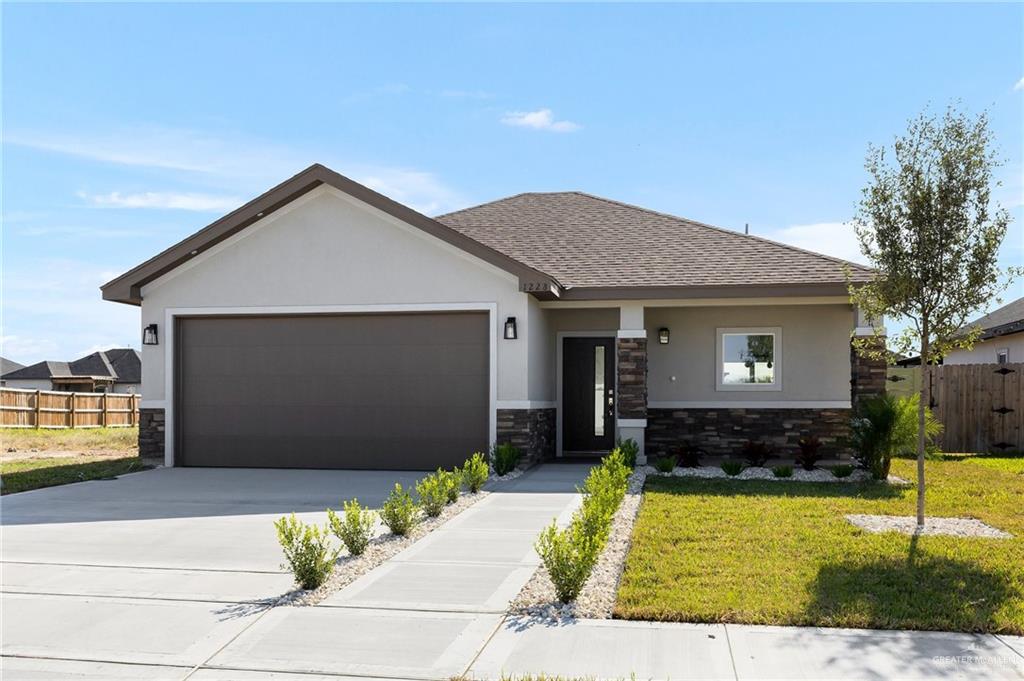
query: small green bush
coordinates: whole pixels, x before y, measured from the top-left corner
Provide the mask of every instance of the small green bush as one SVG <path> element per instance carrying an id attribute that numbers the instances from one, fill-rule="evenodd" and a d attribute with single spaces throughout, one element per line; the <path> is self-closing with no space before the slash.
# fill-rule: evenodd
<path id="1" fill-rule="evenodd" d="M 773 475 L 778 478 L 788 478 L 792 476 L 793 472 L 793 467 L 789 465 L 779 465 L 772 468 Z"/>
<path id="2" fill-rule="evenodd" d="M 823 444 L 815 435 L 798 439 L 798 446 L 800 450 L 796 457 L 796 463 L 805 470 L 809 471 L 814 469 L 816 464 L 822 457 L 820 450 Z"/>
<path id="3" fill-rule="evenodd" d="M 442 511 L 447 503 L 447 484 L 441 472 L 427 475 L 415 485 L 421 507 L 428 517 L 437 517 Z"/>
<path id="4" fill-rule="evenodd" d="M 380 513 L 381 519 L 393 534 L 400 536 L 405 536 L 419 523 L 419 508 L 408 491 L 404 490 L 400 483 L 396 483 L 392 491 L 382 506 Z"/>
<path id="5" fill-rule="evenodd" d="M 850 465 L 843 464 L 832 467 L 831 471 L 835 478 L 844 478 L 848 477 L 853 473 L 854 467 Z"/>
<path id="6" fill-rule="evenodd" d="M 615 450 L 602 461 L 601 465 L 593 467 L 580 490 L 584 500 L 578 515 L 578 520 L 581 524 L 583 532 L 589 536 L 597 538 L 603 543 L 610 529 L 612 519 L 624 496 L 628 485 L 629 470 L 621 453 Z"/>
<path id="7" fill-rule="evenodd" d="M 363 554 L 372 536 L 375 522 L 375 516 L 374 512 L 360 505 L 356 498 L 343 503 L 343 518 L 339 518 L 332 509 L 327 509 L 328 521 L 332 531 L 343 543 L 350 555 L 358 556 Z"/>
<path id="8" fill-rule="evenodd" d="M 666 474 L 671 473 L 675 467 L 675 459 L 670 456 L 665 456 L 659 458 L 654 461 L 654 467 L 658 472 Z"/>
<path id="9" fill-rule="evenodd" d="M 744 462 L 733 460 L 726 460 L 721 463 L 721 469 L 728 475 L 733 477 L 739 475 L 745 468 Z"/>
<path id="10" fill-rule="evenodd" d="M 620 438 L 617 440 L 616 447 L 623 455 L 625 465 L 631 468 L 635 468 L 638 455 L 639 455 L 639 445 L 634 439 L 630 438 L 624 440 Z"/>
<path id="11" fill-rule="evenodd" d="M 601 543 L 597 537 L 590 536 L 584 531 L 583 522 L 572 522 L 569 527 L 560 530 L 554 522 L 543 531 L 534 546 L 545 566 L 554 585 L 558 599 L 564 603 L 569 603 L 577 597 L 595 565 L 601 549 Z"/>
<path id="12" fill-rule="evenodd" d="M 435 474 L 440 477 L 445 489 L 446 495 L 446 502 L 449 504 L 455 503 L 458 499 L 461 491 L 462 473 L 460 469 L 456 467 L 453 471 L 446 471 L 439 468 Z"/>
<path id="13" fill-rule="evenodd" d="M 502 476 L 507 474 L 514 470 L 519 461 L 520 455 L 520 450 L 508 442 L 497 444 L 492 448 L 491 463 L 497 475 Z"/>
<path id="14" fill-rule="evenodd" d="M 489 477 L 489 468 L 485 457 L 483 453 L 477 452 L 472 455 L 464 464 L 461 470 L 462 478 L 462 484 L 472 493 L 478 493 Z"/>
<path id="15" fill-rule="evenodd" d="M 335 561 L 340 553 L 340 548 L 332 549 L 330 545 L 330 532 L 328 528 L 304 523 L 293 514 L 281 518 L 274 523 L 286 560 L 284 567 L 291 571 L 300 587 L 304 589 L 316 589 L 329 577 L 333 570 Z"/>

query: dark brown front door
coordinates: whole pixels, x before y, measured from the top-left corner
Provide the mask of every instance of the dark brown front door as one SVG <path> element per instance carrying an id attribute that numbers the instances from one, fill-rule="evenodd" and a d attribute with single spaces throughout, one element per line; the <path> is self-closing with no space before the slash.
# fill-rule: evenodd
<path id="1" fill-rule="evenodd" d="M 177 324 L 176 464 L 190 466 L 387 469 L 434 469 L 459 464 L 476 451 L 485 451 L 489 438 L 489 326 L 487 313 L 465 312 L 251 317 L 205 317 L 180 319 Z"/>
<path id="2" fill-rule="evenodd" d="M 563 389 L 562 404 L 563 452 L 606 452 L 614 447 L 615 375 L 614 338 L 581 338 L 571 337 L 563 339 Z"/>

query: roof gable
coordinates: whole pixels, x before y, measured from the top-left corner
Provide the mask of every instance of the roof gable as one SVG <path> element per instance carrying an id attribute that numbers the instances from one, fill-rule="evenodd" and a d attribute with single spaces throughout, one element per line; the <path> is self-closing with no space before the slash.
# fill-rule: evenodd
<path id="1" fill-rule="evenodd" d="M 42 361 L 4 374 L 2 378 L 16 380 L 45 379 L 76 376 L 107 377 L 114 378 L 116 383 L 141 383 L 141 357 L 135 349 L 126 348 L 95 352 L 70 362 L 54 361 Z"/>
<path id="2" fill-rule="evenodd" d="M 137 305 L 141 304 L 141 287 L 156 279 L 319 186 L 326 184 L 398 219 L 519 277 L 521 281 L 540 282 L 551 290 L 557 289 L 558 283 L 553 278 L 518 261 L 447 226 L 319 164 L 315 164 L 147 261 L 101 287 L 103 299 Z"/>

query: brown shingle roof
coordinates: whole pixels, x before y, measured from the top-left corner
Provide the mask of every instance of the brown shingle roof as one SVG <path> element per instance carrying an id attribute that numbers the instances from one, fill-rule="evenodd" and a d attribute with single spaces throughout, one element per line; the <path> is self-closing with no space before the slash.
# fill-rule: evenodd
<path id="1" fill-rule="evenodd" d="M 764 239 L 579 192 L 521 194 L 437 217 L 438 221 L 522 263 L 555 277 L 564 287 L 637 287 L 774 286 L 845 283 L 844 266 L 849 265 L 855 281 L 869 280 L 872 271 L 860 265 Z"/>

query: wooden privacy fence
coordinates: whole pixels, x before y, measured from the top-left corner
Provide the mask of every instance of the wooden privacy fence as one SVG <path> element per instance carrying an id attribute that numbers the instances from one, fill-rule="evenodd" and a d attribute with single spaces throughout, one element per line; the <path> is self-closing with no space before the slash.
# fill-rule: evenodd
<path id="1" fill-rule="evenodd" d="M 0 388 L 0 426 L 20 428 L 72 428 L 129 427 L 138 425 L 139 396 L 134 394 L 65 392 Z"/>
<path id="2" fill-rule="evenodd" d="M 1024 451 L 1024 363 L 1000 364 L 941 365 L 931 367 L 931 401 L 934 414 L 943 423 L 944 430 L 939 442 L 942 450 L 948 452 L 999 452 Z"/>

